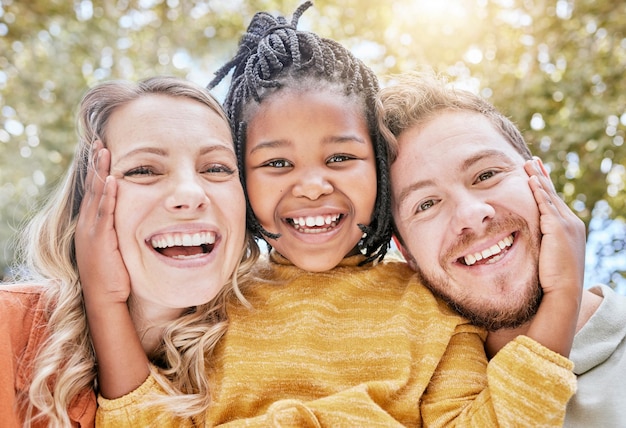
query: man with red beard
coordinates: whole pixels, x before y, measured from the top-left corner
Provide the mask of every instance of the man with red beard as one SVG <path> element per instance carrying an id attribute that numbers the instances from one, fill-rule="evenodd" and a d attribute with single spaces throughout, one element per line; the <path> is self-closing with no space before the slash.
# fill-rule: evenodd
<path id="1" fill-rule="evenodd" d="M 517 127 L 483 98 L 468 92 L 454 89 L 432 73 L 398 75 L 392 84 L 381 90 L 381 127 L 390 144 L 393 213 L 399 247 L 409 264 L 428 287 L 468 319 L 491 332 L 485 346 L 491 357 L 516 336 L 524 335 L 573 360 L 578 378 L 578 391 L 568 405 L 565 426 L 622 426 L 626 420 L 626 385 L 623 381 L 626 370 L 626 298 L 605 285 L 581 292 L 584 275 L 585 228 L 583 223 L 558 196 L 541 161 L 533 157 Z"/>

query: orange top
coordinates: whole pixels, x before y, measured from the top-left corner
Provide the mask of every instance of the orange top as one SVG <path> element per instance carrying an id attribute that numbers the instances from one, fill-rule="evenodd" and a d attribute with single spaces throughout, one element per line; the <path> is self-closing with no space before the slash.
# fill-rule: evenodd
<path id="1" fill-rule="evenodd" d="M 0 419 L 2 426 L 9 428 L 23 426 L 23 416 L 17 408 L 17 397 L 23 394 L 27 394 L 33 369 L 32 364 L 38 350 L 47 336 L 47 312 L 41 296 L 43 287 L 35 285 L 0 285 Z M 96 400 L 94 391 L 86 390 L 72 400 L 68 413 L 75 427 L 94 427 L 96 407 Z M 45 420 L 33 425 L 43 427 L 47 426 Z"/>

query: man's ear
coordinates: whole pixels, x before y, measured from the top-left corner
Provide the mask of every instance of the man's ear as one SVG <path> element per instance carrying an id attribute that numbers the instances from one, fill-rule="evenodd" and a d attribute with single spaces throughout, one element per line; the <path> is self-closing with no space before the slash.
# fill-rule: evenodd
<path id="1" fill-rule="evenodd" d="M 391 237 L 404 258 L 411 269 L 416 270 L 417 270 L 417 265 L 415 260 L 408 250 L 407 250 L 401 242 L 400 238 L 398 238 L 395 234 Z"/>

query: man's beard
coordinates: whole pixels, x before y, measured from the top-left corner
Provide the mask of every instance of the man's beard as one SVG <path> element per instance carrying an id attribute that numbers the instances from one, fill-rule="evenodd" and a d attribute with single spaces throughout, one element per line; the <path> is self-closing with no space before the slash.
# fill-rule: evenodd
<path id="1" fill-rule="evenodd" d="M 519 327 L 532 319 L 537 311 L 543 294 L 538 275 L 538 266 L 539 248 L 541 241 L 541 234 L 537 233 L 530 241 L 532 266 L 528 266 L 532 272 L 527 282 L 521 285 L 522 289 L 509 290 L 511 293 L 520 291 L 514 295 L 515 301 L 512 305 L 504 306 L 504 300 L 490 304 L 480 297 L 474 298 L 471 291 L 480 285 L 477 284 L 465 284 L 465 294 L 455 296 L 446 273 L 429 275 L 414 261 L 417 274 L 424 285 L 456 311 L 466 318 L 473 324 L 484 328 L 489 331 Z M 505 227 L 509 228 L 513 225 L 523 234 L 530 236 L 527 223 L 520 219 L 507 219 L 504 224 L 494 224 L 493 229 Z M 455 247 L 466 247 L 473 237 L 465 237 L 447 253 L 455 253 Z M 507 288 L 507 279 L 504 275 L 494 281 L 502 291 Z M 439 264 L 444 267 L 444 260 L 449 260 L 449 256 L 444 256 Z"/>
<path id="2" fill-rule="evenodd" d="M 526 285 L 526 291 L 518 306 L 504 308 L 500 307 L 488 306 L 479 300 L 466 296 L 462 298 L 454 298 L 445 292 L 449 289 L 447 285 L 447 280 L 433 280 L 426 278 L 422 270 L 418 269 L 417 274 L 423 284 L 430 289 L 433 294 L 440 298 L 461 315 L 469 320 L 472 324 L 484 328 L 489 331 L 496 331 L 500 329 L 506 329 L 519 327 L 532 319 L 537 311 L 543 294 L 542 289 L 538 281 L 529 281 L 532 283 Z"/>

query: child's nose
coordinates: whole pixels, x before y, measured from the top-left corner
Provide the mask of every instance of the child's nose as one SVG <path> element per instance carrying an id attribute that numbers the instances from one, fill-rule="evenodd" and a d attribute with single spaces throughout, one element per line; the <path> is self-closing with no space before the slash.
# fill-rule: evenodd
<path id="1" fill-rule="evenodd" d="M 297 182 L 293 187 L 293 195 L 299 197 L 305 197 L 312 200 L 316 200 L 321 196 L 332 193 L 333 189 L 332 185 L 325 175 L 316 170 L 308 170 L 299 176 Z"/>

